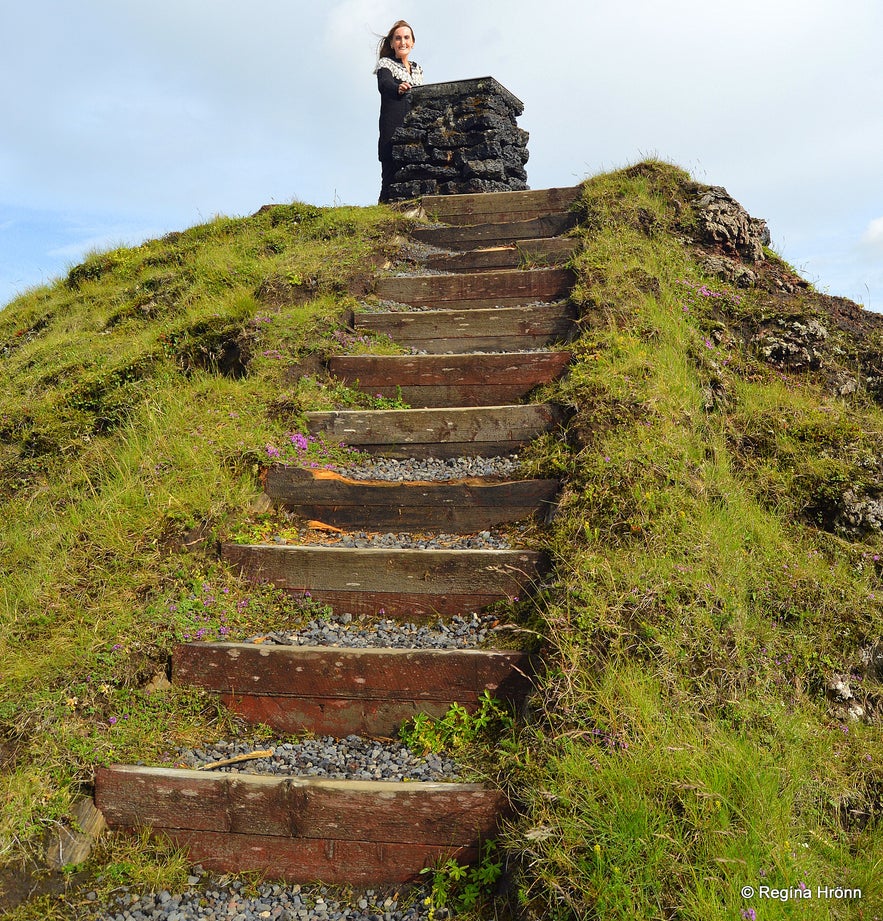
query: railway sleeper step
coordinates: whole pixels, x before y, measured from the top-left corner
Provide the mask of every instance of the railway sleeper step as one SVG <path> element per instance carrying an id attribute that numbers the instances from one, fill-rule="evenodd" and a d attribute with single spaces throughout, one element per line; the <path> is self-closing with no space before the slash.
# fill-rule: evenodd
<path id="1" fill-rule="evenodd" d="M 523 305 L 540 301 L 550 301 L 567 297 L 574 283 L 574 275 L 570 270 L 562 268 L 534 268 L 530 269 L 509 269 L 485 272 L 396 276 L 381 278 L 376 283 L 375 292 L 380 298 L 416 307 L 440 308 L 453 307 L 460 309 Z"/>
<path id="2" fill-rule="evenodd" d="M 468 225 L 489 222 L 506 222 L 536 218 L 552 212 L 567 211 L 581 195 L 582 187 L 578 186 L 505 192 L 466 193 L 449 195 L 426 195 L 421 200 L 421 205 L 426 214 L 438 221 L 449 224 Z"/>
<path id="3" fill-rule="evenodd" d="M 449 272 L 484 272 L 495 269 L 510 269 L 521 268 L 529 264 L 535 267 L 560 265 L 566 263 L 578 248 L 578 242 L 575 238 L 565 237 L 553 237 L 549 238 L 501 243 L 459 253 L 430 255 L 423 262 L 428 269 Z"/>
<path id="4" fill-rule="evenodd" d="M 471 712 L 476 709 L 484 692 L 518 706 L 523 702 L 531 686 L 532 663 L 529 654 L 516 650 L 295 647 L 245 643 L 192 643 L 178 646 L 173 654 L 172 678 L 175 685 L 189 685 L 217 694 L 220 702 L 251 724 L 261 723 L 288 735 L 305 731 L 342 738 L 351 734 L 395 738 L 403 724 L 419 713 L 441 718 L 455 702 Z"/>
<path id="5" fill-rule="evenodd" d="M 517 402 L 539 385 L 557 379 L 572 359 L 569 351 L 558 350 L 477 355 L 471 354 L 429 355 L 346 355 L 332 356 L 327 363 L 331 375 L 366 393 L 400 398 L 413 407 L 482 406 Z"/>
<path id="6" fill-rule="evenodd" d="M 475 550 L 358 548 L 313 545 L 249 544 L 222 544 L 222 558 L 239 570 L 242 576 L 254 582 L 271 583 L 279 589 L 329 605 L 337 612 L 371 616 L 382 613 L 391 618 L 426 619 L 439 615 L 451 615 L 473 612 L 506 598 L 530 594 L 550 568 L 548 559 L 544 553 L 522 550 Z"/>
<path id="7" fill-rule="evenodd" d="M 344 529 L 412 531 L 417 530 L 441 530 L 447 533 L 469 534 L 528 518 L 549 520 L 561 483 L 550 479 L 532 479 L 509 481 L 476 477 L 463 480 L 394 482 L 379 480 L 367 481 L 348 478 L 332 471 L 274 464 L 267 470 L 264 483 L 265 493 L 278 503 L 302 516 Z"/>
<path id="8" fill-rule="evenodd" d="M 354 329 L 385 335 L 400 345 L 436 355 L 477 351 L 509 352 L 530 349 L 544 349 L 557 343 L 566 341 L 574 334 L 576 311 L 573 305 L 565 303 L 544 303 L 530 306 L 471 309 L 453 309 L 418 311 L 397 311 L 355 314 Z"/>
<path id="9" fill-rule="evenodd" d="M 480 842 L 493 836 L 509 808 L 503 793 L 479 784 L 461 783 L 326 780 L 117 765 L 96 772 L 95 799 L 111 830 L 136 833 L 146 828 L 188 850 L 190 860 L 213 872 L 237 873 L 254 872 L 296 883 L 321 882 L 338 885 L 401 884 L 417 879 L 422 869 L 450 856 L 461 862 L 475 861 Z"/>
<path id="10" fill-rule="evenodd" d="M 542 434 L 559 429 L 564 417 L 564 411 L 553 403 L 538 403 L 494 406 L 391 410 L 348 410 L 305 413 L 309 433 L 314 435 L 323 434 L 337 441 L 368 452 L 401 458 L 476 456 L 492 457 L 512 453 Z"/>
<path id="11" fill-rule="evenodd" d="M 562 211 L 528 219 L 501 223 L 491 222 L 460 226 L 414 227 L 408 232 L 414 240 L 439 248 L 463 251 L 492 246 L 510 244 L 516 241 L 558 237 L 577 226 L 578 218 L 575 213 Z"/>

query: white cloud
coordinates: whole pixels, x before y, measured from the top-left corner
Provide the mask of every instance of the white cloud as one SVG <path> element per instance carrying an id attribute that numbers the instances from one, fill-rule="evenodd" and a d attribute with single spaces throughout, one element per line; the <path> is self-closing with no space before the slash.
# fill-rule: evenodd
<path id="1" fill-rule="evenodd" d="M 869 222 L 861 240 L 862 245 L 877 251 L 883 256 L 883 216 Z"/>

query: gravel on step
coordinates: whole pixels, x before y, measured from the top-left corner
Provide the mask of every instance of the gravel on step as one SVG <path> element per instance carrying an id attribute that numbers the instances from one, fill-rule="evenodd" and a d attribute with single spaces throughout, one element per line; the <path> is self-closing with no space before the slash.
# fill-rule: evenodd
<path id="1" fill-rule="evenodd" d="M 214 768 L 213 772 L 278 776 L 297 776 L 311 778 L 400 782 L 405 781 L 454 781 L 460 776 L 461 770 L 453 759 L 438 754 L 416 755 L 401 742 L 376 740 L 353 735 L 341 739 L 326 736 L 291 742 L 221 741 L 199 749 L 179 749 L 174 761 L 176 767 L 194 768 L 258 751 L 273 750 L 272 756 L 241 761 L 224 767 Z"/>
<path id="2" fill-rule="evenodd" d="M 363 313 L 372 313 L 425 312 L 429 310 L 434 309 L 427 306 L 414 306 L 387 299 L 379 299 L 370 303 L 360 302 L 356 315 Z"/>
<path id="3" fill-rule="evenodd" d="M 298 631 L 277 631 L 250 637 L 244 642 L 291 646 L 325 646 L 349 648 L 465 649 L 478 647 L 498 633 L 505 634 L 508 628 L 500 625 L 497 616 L 489 614 L 456 615 L 448 621 L 440 620 L 432 624 L 401 623 L 387 619 L 373 620 L 355 618 L 350 613 L 339 613 L 324 619 L 314 619 Z"/>
<path id="4" fill-rule="evenodd" d="M 408 355 L 453 355 L 464 354 L 464 351 L 461 349 L 444 352 L 430 352 L 412 347 L 409 347 Z M 468 354 L 475 356 L 485 355 L 508 354 L 514 353 L 512 348 L 501 348 L 497 350 L 486 349 L 478 350 L 468 350 Z M 523 354 L 545 352 L 558 347 L 553 345 L 545 345 L 533 348 L 519 349 L 516 354 Z"/>
<path id="5" fill-rule="evenodd" d="M 467 478 L 482 477 L 511 478 L 517 474 L 519 463 L 518 454 L 508 456 L 492 457 L 459 457 L 447 459 L 432 458 L 420 459 L 398 459 L 366 456 L 356 463 L 346 466 L 327 465 L 329 468 L 349 478 L 359 480 L 379 480 L 391 482 L 431 481 L 444 481 Z"/>
<path id="6" fill-rule="evenodd" d="M 285 536 L 278 536 L 272 539 L 273 543 L 288 545 L 302 545 L 365 549 L 476 550 L 511 550 L 511 544 L 502 532 L 486 530 L 469 535 L 438 533 L 349 531 L 341 534 L 306 528 L 298 530 L 297 535 L 287 531 Z"/>
<path id="7" fill-rule="evenodd" d="M 251 889 L 242 881 L 211 877 L 199 866 L 192 869 L 187 881 L 188 888 L 179 894 L 168 891 L 140 893 L 125 886 L 108 905 L 100 907 L 96 904 L 89 916 L 93 921 L 250 921 L 400 921 L 426 921 L 430 916 L 430 908 L 424 901 L 430 893 L 423 887 L 412 889 L 405 901 L 397 891 L 365 890 L 360 892 L 342 891 L 320 887 L 265 883 Z M 449 917 L 447 911 L 436 909 L 432 917 L 438 920 Z M 96 898 L 93 892 L 87 898 Z"/>
<path id="8" fill-rule="evenodd" d="M 451 302 L 447 305 L 440 303 L 433 305 L 419 305 L 407 304 L 389 299 L 379 299 L 369 303 L 360 301 L 356 316 L 360 313 L 415 312 L 422 312 L 442 310 L 457 310 L 456 302 Z M 484 309 L 503 309 L 507 307 L 536 307 L 563 306 L 567 304 L 568 300 L 545 301 L 537 300 L 531 302 L 515 305 L 492 305 Z M 446 272 L 420 273 L 423 274 L 451 274 Z"/>

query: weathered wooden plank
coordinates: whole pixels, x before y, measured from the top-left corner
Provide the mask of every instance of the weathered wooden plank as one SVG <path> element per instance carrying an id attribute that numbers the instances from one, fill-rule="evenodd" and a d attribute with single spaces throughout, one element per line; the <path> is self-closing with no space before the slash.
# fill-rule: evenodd
<path id="1" fill-rule="evenodd" d="M 455 306 L 459 309 L 506 306 L 556 300 L 567 296 L 573 286 L 574 276 L 570 270 L 559 268 L 539 268 L 533 269 L 438 275 L 397 276 L 378 279 L 375 291 L 380 298 L 419 307 L 436 307 Z"/>
<path id="2" fill-rule="evenodd" d="M 559 488 L 558 480 L 532 480 L 489 482 L 478 479 L 469 481 L 419 482 L 356 481 L 327 470 L 313 470 L 274 464 L 266 473 L 265 486 L 266 494 L 309 519 L 318 519 L 333 526 L 376 529 L 441 527 L 467 533 L 532 516 L 550 514 Z"/>
<path id="3" fill-rule="evenodd" d="M 148 827 L 158 831 L 175 829 L 273 837 L 467 846 L 492 833 L 507 803 L 502 793 L 479 784 L 337 780 L 245 774 L 229 774 L 190 770 L 118 765 L 97 770 L 95 785 L 95 799 L 110 828 Z"/>
<path id="4" fill-rule="evenodd" d="M 392 619 L 423 623 L 445 616 L 477 612 L 507 597 L 498 593 L 480 593 L 476 592 L 435 594 L 414 592 L 376 592 L 324 589 L 309 590 L 309 593 L 299 589 L 285 588 L 294 597 L 305 598 L 308 593 L 311 600 L 327 606 L 339 613 L 347 612 L 357 616 L 384 616 Z M 526 586 L 520 590 L 523 595 L 529 594 L 530 589 Z"/>
<path id="5" fill-rule="evenodd" d="M 421 350 L 428 354 L 446 355 L 465 352 L 509 352 L 521 350 L 545 348 L 569 341 L 572 333 L 572 324 L 569 320 L 563 319 L 548 332 L 538 332 L 486 335 L 446 337 L 408 340 L 402 339 L 400 344 Z M 460 403 L 446 403 L 442 405 L 472 405 L 468 401 Z M 501 394 L 506 392 L 504 388 L 500 390 Z"/>
<path id="6" fill-rule="evenodd" d="M 479 507 L 492 507 L 504 503 L 527 507 L 552 501 L 559 487 L 558 480 L 542 479 L 494 481 L 477 478 L 464 480 L 395 482 L 353 480 L 329 470 L 309 469 L 274 464 L 267 472 L 265 490 L 268 495 L 292 505 L 309 504 L 333 504 L 341 506 L 450 506 L 469 505 Z"/>
<path id="7" fill-rule="evenodd" d="M 427 387 L 452 383 L 490 385 L 511 383 L 525 384 L 531 387 L 555 379 L 564 370 L 572 356 L 568 350 L 522 353 L 505 353 L 486 355 L 458 354 L 447 356 L 421 355 L 346 355 L 332 356 L 328 362 L 328 370 L 334 376 L 349 383 L 359 382 L 366 390 L 378 386 L 418 386 Z"/>
<path id="8" fill-rule="evenodd" d="M 502 597 L 516 592 L 525 581 L 538 580 L 548 567 L 544 554 L 523 550 L 466 550 L 347 548 L 334 546 L 262 544 L 228 544 L 222 545 L 222 557 L 252 579 L 270 582 L 283 589 L 310 592 L 315 598 L 322 589 L 360 593 L 396 593 L 440 595 L 477 593 Z"/>
<path id="9" fill-rule="evenodd" d="M 460 250 L 467 250 L 485 246 L 497 245 L 518 240 L 560 236 L 577 225 L 578 219 L 574 213 L 563 212 L 525 220 L 502 223 L 485 223 L 462 226 L 430 227 L 415 227 L 409 232 L 414 239 L 435 246 Z"/>
<path id="10" fill-rule="evenodd" d="M 488 193 L 467 193 L 451 195 L 424 196 L 421 202 L 424 211 L 436 220 L 451 224 L 475 224 L 481 222 L 518 220 L 567 209 L 581 196 L 582 186 L 574 186 L 535 190 Z"/>
<path id="11" fill-rule="evenodd" d="M 482 272 L 494 269 L 512 269 L 521 267 L 527 262 L 551 266 L 565 263 L 578 248 L 578 240 L 570 237 L 553 237 L 546 239 L 520 241 L 448 255 L 440 254 L 429 255 L 425 260 L 426 267 L 435 270 L 451 272 Z"/>
<path id="12" fill-rule="evenodd" d="M 363 615 L 383 614 L 395 618 L 421 619 L 476 611 L 507 597 L 529 594 L 550 566 L 544 554 L 522 551 L 463 550 L 459 551 L 362 549 L 312 546 L 302 547 L 273 544 L 247 545 L 224 544 L 222 548 L 222 558 L 238 568 L 244 577 L 256 582 L 268 583 L 298 596 L 310 595 L 313 600 L 331 606 L 335 611 Z"/>
<path id="13" fill-rule="evenodd" d="M 378 385 L 374 387 L 363 386 L 354 383 L 353 386 L 363 392 L 400 400 L 414 408 L 473 407 L 517 403 L 526 397 L 533 388 L 517 384 L 486 385 L 474 384 L 462 384 L 419 386 L 394 386 Z M 452 340 L 444 340 L 450 346 L 439 354 L 451 355 Z M 501 340 L 493 339 L 492 346 L 501 345 Z M 549 344 L 544 336 L 541 344 Z M 483 347 L 477 344 L 473 348 Z"/>
<path id="14" fill-rule="evenodd" d="M 539 304 L 530 306 L 487 309 L 408 311 L 357 314 L 354 323 L 356 329 L 385 334 L 401 345 L 421 349 L 430 354 L 461 353 L 473 350 L 492 350 L 509 351 L 546 346 L 569 338 L 574 330 L 575 307 L 568 304 Z"/>
<path id="15" fill-rule="evenodd" d="M 396 737 L 402 725 L 421 712 L 435 718 L 443 718 L 449 708 L 448 702 L 435 701 L 325 698 L 291 698 L 243 694 L 219 694 L 219 702 L 252 725 L 266 725 L 283 734 L 293 734 L 307 731 L 323 735 L 342 737 L 353 734 L 387 737 Z M 475 709 L 474 705 L 464 702 L 463 706 L 470 711 Z"/>
<path id="16" fill-rule="evenodd" d="M 530 684 L 526 675 L 530 668 L 528 654 L 517 650 L 449 649 L 427 649 L 295 647 L 241 643 L 198 643 L 181 644 L 173 652 L 173 675 L 175 683 L 194 685 L 210 691 L 298 697 L 459 701 L 475 702 L 486 689 L 498 697 L 519 698 L 525 694 Z"/>
<path id="17" fill-rule="evenodd" d="M 237 873 L 256 872 L 268 878 L 304 884 L 319 882 L 329 885 L 360 886 L 366 887 L 404 884 L 421 880 L 421 870 L 452 858 L 461 864 L 475 863 L 478 858 L 478 847 L 457 847 L 433 845 L 303 839 L 266 838 L 250 835 L 228 835 L 219 833 L 173 831 L 164 833 L 174 844 L 187 849 L 191 861 L 217 873 Z"/>
<path id="18" fill-rule="evenodd" d="M 328 362 L 328 370 L 333 376 L 366 393 L 401 398 L 414 408 L 499 405 L 521 401 L 535 386 L 558 378 L 570 361 L 571 353 L 566 351 L 486 354 L 410 355 L 352 355 L 332 356 Z"/>
<path id="19" fill-rule="evenodd" d="M 343 737 L 352 733 L 394 737 L 403 723 L 421 711 L 440 718 L 455 701 L 470 711 L 475 710 L 483 690 L 515 703 L 522 701 L 530 688 L 531 658 L 519 651 L 480 650 L 347 649 L 322 647 L 286 647 L 243 644 L 196 643 L 178 647 L 173 654 L 173 678 L 177 685 L 190 684 L 219 694 L 222 703 L 254 724 L 261 723 L 287 734 L 306 730 Z"/>
<path id="20" fill-rule="evenodd" d="M 510 406 L 396 410 L 311 412 L 305 414 L 309 431 L 313 434 L 326 434 L 335 440 L 368 451 L 378 451 L 398 457 L 492 456 L 514 450 L 543 433 L 558 428 L 562 419 L 562 410 L 551 404 L 520 404 Z"/>

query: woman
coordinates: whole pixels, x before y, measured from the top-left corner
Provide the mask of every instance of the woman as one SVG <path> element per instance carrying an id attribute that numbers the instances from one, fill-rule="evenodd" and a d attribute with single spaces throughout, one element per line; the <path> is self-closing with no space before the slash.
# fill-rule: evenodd
<path id="1" fill-rule="evenodd" d="M 378 51 L 378 62 L 375 68 L 381 100 L 378 153 L 382 168 L 382 182 L 379 202 L 386 202 L 389 198 L 389 189 L 395 169 L 392 158 L 392 137 L 397 128 L 402 126 L 410 104 L 409 91 L 414 86 L 423 84 L 423 72 L 419 65 L 409 59 L 415 41 L 413 30 L 407 22 L 401 20 L 395 23 L 380 43 Z"/>

